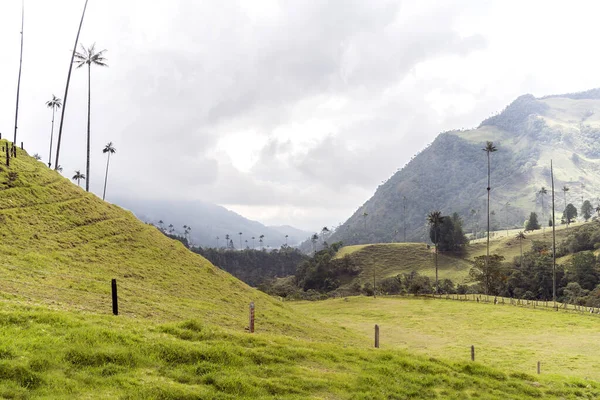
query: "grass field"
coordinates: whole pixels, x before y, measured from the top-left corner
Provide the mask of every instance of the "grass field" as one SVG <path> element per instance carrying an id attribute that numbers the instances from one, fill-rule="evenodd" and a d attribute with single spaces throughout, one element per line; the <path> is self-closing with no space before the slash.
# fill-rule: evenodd
<path id="1" fill-rule="evenodd" d="M 309 305 L 283 303 L 245 285 L 136 218 L 132 214 L 87 193 L 20 150 L 8 170 L 4 165 L 4 155 L 0 154 L 0 334 L 0 397 L 16 399 L 70 399 L 74 398 L 139 399 L 236 399 L 240 398 L 349 399 L 440 398 L 446 399 L 567 398 L 594 398 L 600 396 L 600 384 L 575 377 L 541 376 L 509 372 L 465 360 L 458 352 L 433 358 L 390 345 L 384 332 L 384 349 L 372 349 L 370 338 L 358 326 L 344 327 L 340 314 L 325 309 L 338 303 L 323 302 L 321 311 L 310 310 Z M 120 316 L 111 316 L 110 279 L 118 279 Z M 246 333 L 249 301 L 256 302 L 257 333 Z M 18 172 L 17 179 L 8 180 L 8 172 Z M 371 324 L 367 307 L 363 324 Z M 349 304 L 366 300 L 352 299 Z"/>
<path id="2" fill-rule="evenodd" d="M 529 309 L 515 306 L 433 299 L 377 297 L 352 297 L 347 300 L 338 299 L 316 302 L 301 302 L 293 304 L 294 308 L 326 321 L 333 322 L 362 336 L 365 341 L 372 340 L 374 324 L 379 324 L 381 331 L 381 347 L 387 349 L 401 349 L 432 357 L 457 360 L 470 360 L 470 346 L 474 345 L 476 349 L 476 361 L 488 366 L 493 366 L 505 372 L 535 373 L 537 361 L 541 362 L 544 375 L 568 375 L 584 379 L 600 380 L 600 362 L 597 355 L 600 351 L 600 318 L 596 316 L 575 314 L 544 309 Z"/>

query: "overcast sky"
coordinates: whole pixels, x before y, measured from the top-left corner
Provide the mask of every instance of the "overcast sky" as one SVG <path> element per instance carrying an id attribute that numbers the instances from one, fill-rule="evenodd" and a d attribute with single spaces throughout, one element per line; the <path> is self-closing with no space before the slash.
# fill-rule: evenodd
<path id="1" fill-rule="evenodd" d="M 311 230 L 343 221 L 372 195 L 375 189 L 443 130 L 473 126 L 523 93 L 542 95 L 597 88 L 600 63 L 598 48 L 600 3 L 593 1 L 357 1 L 276 1 L 90 0 L 79 43 L 106 48 L 109 67 L 92 69 L 92 191 L 101 194 L 105 160 L 100 150 L 109 141 L 114 142 L 118 152 L 112 160 L 107 200 L 118 197 L 196 199 L 217 203 L 265 224 L 288 224 Z M 25 0 L 25 37 L 18 141 L 24 141 L 27 150 L 48 159 L 51 112 L 44 104 L 54 94 L 62 98 L 72 47 L 84 0 Z M 0 0 L 0 133 L 12 139 L 19 54 L 21 0 Z M 73 70 L 60 159 L 67 177 L 76 169 L 85 170 L 86 101 L 87 71 Z"/>

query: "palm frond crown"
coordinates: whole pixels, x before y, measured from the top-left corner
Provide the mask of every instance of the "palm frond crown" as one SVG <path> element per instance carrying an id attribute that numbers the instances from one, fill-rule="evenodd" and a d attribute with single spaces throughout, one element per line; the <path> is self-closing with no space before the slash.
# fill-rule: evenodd
<path id="1" fill-rule="evenodd" d="M 85 65 L 96 65 L 106 67 L 108 67 L 107 61 L 103 54 L 108 50 L 96 51 L 94 42 L 90 47 L 86 49 L 85 46 L 81 45 L 81 52 L 76 52 L 74 56 L 75 58 L 74 63 L 76 64 L 76 68 L 79 68 Z"/>

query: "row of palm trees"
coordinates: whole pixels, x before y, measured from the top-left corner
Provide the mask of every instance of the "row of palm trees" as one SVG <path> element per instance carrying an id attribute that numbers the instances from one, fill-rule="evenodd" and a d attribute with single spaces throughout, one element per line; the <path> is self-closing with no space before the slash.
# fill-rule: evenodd
<path id="1" fill-rule="evenodd" d="M 70 81 L 73 65 L 77 68 L 81 68 L 87 65 L 88 79 L 87 135 L 86 156 L 86 170 L 84 175 L 80 171 L 76 171 L 75 175 L 79 185 L 81 180 L 85 180 L 86 184 L 85 190 L 90 191 L 91 125 L 91 66 L 98 66 L 107 67 L 105 55 L 106 50 L 96 50 L 95 43 L 86 48 L 84 45 L 80 45 L 80 51 L 77 51 L 80 34 L 85 14 L 87 8 L 88 0 L 85 1 L 73 49 L 65 88 L 64 101 L 53 94 L 52 99 L 46 102 L 46 106 L 52 109 L 52 119 L 49 152 L 48 163 L 48 167 L 52 168 L 52 155 L 54 136 L 54 128 L 55 114 L 57 110 L 62 110 L 59 128 L 54 169 L 60 172 L 61 168 L 59 161 L 63 125 Z M 17 143 L 17 135 L 18 115 L 20 88 L 23 47 L 24 3 L 22 11 L 21 38 L 21 51 L 17 92 L 15 120 L 14 143 Z M 110 160 L 110 155 L 116 153 L 116 151 L 111 141 L 103 148 L 103 153 L 108 154 L 107 164 L 103 194 L 103 199 L 105 198 L 108 173 L 108 168 Z"/>
<path id="2" fill-rule="evenodd" d="M 227 234 L 224 236 L 225 242 L 225 246 L 233 248 L 233 240 L 231 235 Z M 263 244 L 265 236 L 263 233 L 259 237 L 259 246 L 264 250 L 264 246 Z M 242 242 L 242 237 L 243 233 L 238 231 L 240 246 L 240 250 L 244 249 Z M 256 249 L 255 242 L 256 236 L 251 237 L 253 249 Z M 219 248 L 219 242 L 221 238 L 218 236 L 215 237 L 217 245 L 216 248 Z M 246 248 L 249 248 L 247 239 L 243 242 L 246 244 Z M 288 235 L 285 235 L 286 243 L 286 247 L 287 245 Z"/>

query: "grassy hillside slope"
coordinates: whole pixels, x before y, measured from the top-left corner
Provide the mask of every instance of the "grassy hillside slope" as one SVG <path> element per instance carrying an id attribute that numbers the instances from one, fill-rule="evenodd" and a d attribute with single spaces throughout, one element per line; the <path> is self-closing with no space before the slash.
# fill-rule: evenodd
<path id="1" fill-rule="evenodd" d="M 380 279 L 414 271 L 422 275 L 435 277 L 434 250 L 432 246 L 429 250 L 425 243 L 380 243 L 376 244 L 345 246 L 337 253 L 336 258 L 348 256 L 358 266 L 363 270 L 355 280 L 361 283 L 371 282 L 374 274 Z M 465 283 L 474 258 L 486 254 L 486 239 L 480 239 L 468 245 L 464 254 L 460 255 L 438 253 L 439 279 L 450 279 L 457 284 Z M 507 232 L 503 231 L 494 232 L 490 240 L 490 254 L 501 254 L 508 262 L 520 255 L 521 248 L 519 241 L 514 238 L 518 230 Z M 523 242 L 523 252 L 530 250 L 534 241 L 552 242 L 552 228 L 546 228 L 545 232 L 541 230 L 526 233 L 526 238 Z M 556 231 L 556 239 L 559 244 L 572 229 L 576 229 L 584 223 L 571 224 L 569 230 L 564 226 L 557 226 Z M 565 260 L 558 259 L 559 263 Z"/>
<path id="2" fill-rule="evenodd" d="M 187 249 L 180 243 L 166 237 L 153 227 L 142 223 L 129 212 L 106 202 L 76 186 L 59 174 L 19 150 L 18 157 L 11 160 L 11 168 L 0 167 L 0 272 L 0 292 L 2 297 L 32 304 L 45 304 L 62 310 L 83 310 L 95 313 L 111 314 L 112 310 L 110 298 L 112 278 L 116 278 L 119 289 L 120 313 L 130 317 L 164 320 L 176 320 L 184 318 L 198 318 L 211 323 L 240 330 L 247 326 L 247 311 L 249 302 L 254 300 L 258 314 L 265 313 L 278 322 L 267 327 L 270 331 L 306 336 L 307 330 L 300 325 L 291 323 L 295 319 L 293 313 L 268 296 L 251 288 Z M 18 172 L 18 178 L 13 188 L 6 186 L 8 171 Z M 5 166 L 5 158 L 0 155 L 0 164 Z M 0 146 L 6 145 L 6 141 L 0 141 Z"/>
<path id="3" fill-rule="evenodd" d="M 371 340 L 354 331 L 330 323 L 327 318 L 319 320 L 248 287 L 134 217 L 129 213 L 85 192 L 21 151 L 7 170 L 0 155 L 0 311 L 0 397 L 18 399 L 40 398 L 53 399 L 89 398 L 154 399 L 218 399 L 259 398 L 380 399 L 420 397 L 452 399 L 479 398 L 590 398 L 600 396 L 599 385 L 578 380 L 505 373 L 476 363 L 447 361 L 416 356 L 397 349 L 371 349 Z M 121 316 L 110 316 L 110 281 L 118 278 Z M 245 333 L 247 306 L 252 299 L 257 306 L 257 333 Z M 9 179 L 9 172 L 18 172 L 17 179 Z"/>
<path id="4" fill-rule="evenodd" d="M 379 279 L 413 271 L 428 276 L 435 276 L 433 247 L 429 249 L 425 243 L 385 243 L 381 244 L 346 246 L 339 250 L 336 259 L 348 255 L 362 270 L 356 280 L 361 283 L 372 282 L 373 273 Z M 471 264 L 467 259 L 443 254 L 438 254 L 439 275 L 441 279 L 449 278 L 454 282 L 461 283 L 467 277 Z"/>
<path id="5" fill-rule="evenodd" d="M 553 311 L 549 309 L 533 309 L 500 304 L 431 299 L 354 297 L 344 301 L 339 299 L 316 302 L 295 302 L 294 307 L 323 319 L 334 321 L 366 338 L 372 337 L 374 324 L 380 324 L 381 346 L 386 349 L 402 349 L 428 356 L 466 360 L 470 359 L 470 345 L 476 346 L 476 360 L 484 365 L 493 366 L 507 372 L 535 374 L 537 361 L 541 362 L 543 375 L 569 375 L 583 379 L 600 380 L 600 363 L 596 355 L 600 350 L 600 318 L 596 315 L 582 315 Z"/>

